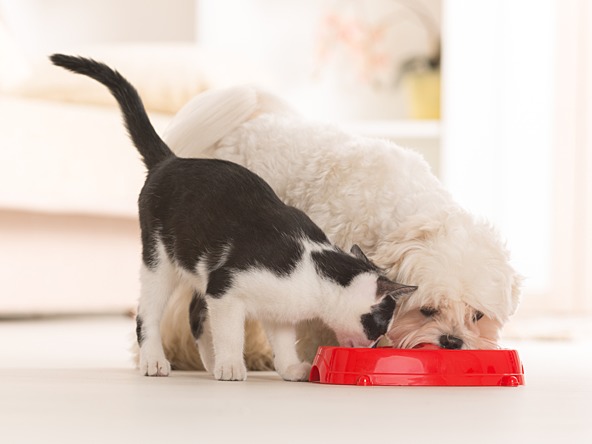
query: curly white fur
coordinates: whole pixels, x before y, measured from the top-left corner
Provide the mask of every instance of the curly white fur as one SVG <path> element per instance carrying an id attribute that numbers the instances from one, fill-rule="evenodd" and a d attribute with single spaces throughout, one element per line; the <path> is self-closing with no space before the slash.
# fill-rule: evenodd
<path id="1" fill-rule="evenodd" d="M 197 96 L 175 117 L 165 135 L 165 140 L 178 155 L 189 157 L 211 157 L 229 160 L 244 165 L 264 178 L 284 201 L 305 211 L 327 234 L 332 242 L 346 249 L 355 243 L 359 244 L 372 260 L 386 269 L 389 277 L 399 282 L 419 286 L 418 291 L 399 305 L 388 337 L 395 346 L 411 347 L 424 342 L 440 344 L 445 337 L 459 338 L 463 348 L 493 348 L 497 346 L 502 326 L 515 311 L 519 301 L 520 278 L 510 264 L 508 252 L 496 231 L 487 222 L 478 220 L 459 206 L 432 173 L 429 166 L 419 154 L 386 140 L 357 136 L 337 127 L 309 121 L 295 113 L 277 97 L 251 87 L 238 87 Z M 306 355 L 314 353 L 313 343 Z M 316 336 L 314 329 L 305 336 Z"/>

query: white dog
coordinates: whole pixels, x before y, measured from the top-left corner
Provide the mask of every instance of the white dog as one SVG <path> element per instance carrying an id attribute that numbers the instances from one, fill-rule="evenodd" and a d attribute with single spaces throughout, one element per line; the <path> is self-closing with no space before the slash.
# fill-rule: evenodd
<path id="1" fill-rule="evenodd" d="M 229 160 L 245 166 L 264 178 L 284 201 L 305 211 L 327 234 L 333 242 L 346 250 L 356 242 L 373 261 L 386 269 L 389 277 L 399 282 L 418 286 L 418 290 L 399 305 L 388 338 L 395 347 L 411 348 L 421 343 L 430 343 L 451 349 L 497 348 L 502 326 L 517 309 L 521 279 L 510 265 L 508 252 L 494 229 L 486 222 L 477 220 L 454 201 L 438 180 L 420 155 L 386 140 L 356 136 L 336 127 L 305 120 L 275 96 L 250 87 L 238 87 L 225 90 L 208 92 L 195 97 L 175 116 L 164 137 L 169 146 L 179 155 L 187 157 L 209 157 Z M 168 357 L 176 368 L 201 368 L 188 323 L 189 295 L 178 294 L 161 328 Z M 247 325 L 246 359 L 250 368 L 268 369 L 271 361 L 269 350 L 254 323 Z M 334 341 L 328 329 L 318 324 L 312 323 L 301 329 L 300 353 L 311 360 L 318 344 Z"/>

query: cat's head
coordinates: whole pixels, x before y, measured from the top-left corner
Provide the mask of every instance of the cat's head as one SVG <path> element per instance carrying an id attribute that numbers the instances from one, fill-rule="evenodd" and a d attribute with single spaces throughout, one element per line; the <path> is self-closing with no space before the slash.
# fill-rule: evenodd
<path id="1" fill-rule="evenodd" d="M 355 261 L 352 266 L 359 266 L 358 271 L 347 285 L 343 286 L 339 303 L 335 311 L 335 316 L 332 320 L 331 325 L 341 346 L 352 347 L 368 347 L 388 331 L 400 296 L 412 294 L 418 287 L 400 284 L 392 281 L 385 277 L 379 268 L 369 260 L 358 246 L 354 245 L 351 250 L 351 256 Z"/>

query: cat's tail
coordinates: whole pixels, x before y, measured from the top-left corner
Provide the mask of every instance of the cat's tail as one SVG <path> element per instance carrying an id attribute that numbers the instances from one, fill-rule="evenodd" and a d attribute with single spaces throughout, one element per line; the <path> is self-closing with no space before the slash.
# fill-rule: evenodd
<path id="1" fill-rule="evenodd" d="M 117 101 L 121 109 L 128 132 L 134 144 L 140 153 L 146 166 L 149 170 L 164 160 L 175 155 L 155 131 L 148 117 L 142 101 L 137 91 L 121 74 L 102 63 L 87 58 L 58 54 L 52 54 L 50 59 L 54 65 L 62 67 L 73 72 L 85 75 L 92 78 L 106 86 Z"/>

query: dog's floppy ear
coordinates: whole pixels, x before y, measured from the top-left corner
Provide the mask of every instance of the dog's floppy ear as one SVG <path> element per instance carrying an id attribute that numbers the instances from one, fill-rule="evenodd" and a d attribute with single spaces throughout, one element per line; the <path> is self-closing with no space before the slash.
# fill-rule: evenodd
<path id="1" fill-rule="evenodd" d="M 355 257 L 364 261 L 367 263 L 372 264 L 372 263 L 363 252 L 360 247 L 356 244 L 354 244 L 351 248 L 350 253 L 355 256 Z"/>
<path id="2" fill-rule="evenodd" d="M 396 231 L 392 232 L 381 240 L 377 246 L 373 254 L 373 259 L 377 261 L 387 272 L 388 276 L 404 280 L 410 279 L 410 272 L 418 269 L 415 263 L 409 263 L 404 268 L 403 265 L 408 257 L 414 257 L 415 253 L 419 252 L 421 256 L 429 254 L 425 248 L 425 242 L 430 238 L 436 236 L 442 228 L 442 221 L 426 221 L 415 225 L 411 223 L 399 226 Z"/>

